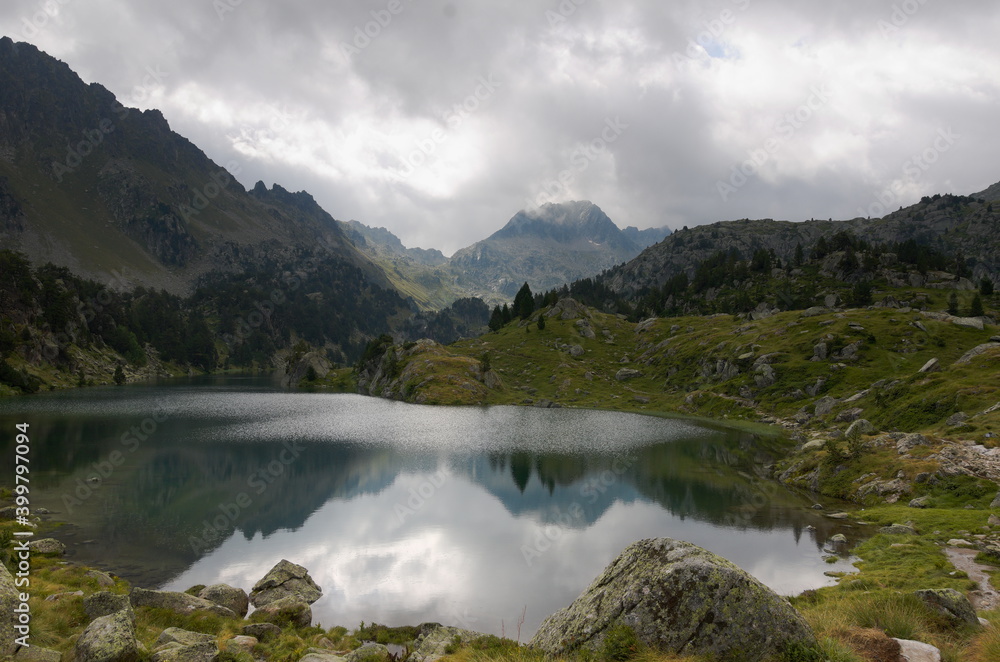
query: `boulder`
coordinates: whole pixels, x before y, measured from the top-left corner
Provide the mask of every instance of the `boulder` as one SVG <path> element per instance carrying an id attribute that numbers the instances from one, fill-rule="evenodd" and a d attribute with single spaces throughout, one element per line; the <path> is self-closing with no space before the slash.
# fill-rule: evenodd
<path id="1" fill-rule="evenodd" d="M 926 496 L 922 496 L 911 500 L 908 504 L 908 507 L 921 509 L 928 508 L 930 504 L 930 497 Z"/>
<path id="2" fill-rule="evenodd" d="M 346 657 L 346 662 L 391 662 L 392 657 L 387 647 L 381 644 L 370 642 L 363 645 L 359 648 L 349 653 Z"/>
<path id="3" fill-rule="evenodd" d="M 259 640 L 255 637 L 244 635 L 239 635 L 234 637 L 226 642 L 226 652 L 236 655 L 241 653 L 245 653 L 252 656 L 253 648 L 258 645 Z"/>
<path id="4" fill-rule="evenodd" d="M 15 637 L 15 609 L 19 603 L 19 594 L 13 577 L 7 569 L 5 564 L 0 563 L 0 657 L 13 654 L 15 647 L 14 643 Z"/>
<path id="5" fill-rule="evenodd" d="M 936 358 L 931 358 L 919 371 L 919 373 L 931 373 L 940 371 L 941 367 L 940 360 Z"/>
<path id="6" fill-rule="evenodd" d="M 800 313 L 800 317 L 807 318 L 821 316 L 829 311 L 824 307 L 816 307 L 812 307 L 805 310 Z"/>
<path id="7" fill-rule="evenodd" d="M 278 563 L 260 580 L 255 584 L 249 596 L 249 601 L 256 607 L 261 607 L 275 601 L 290 597 L 307 604 L 311 604 L 317 601 L 322 595 L 322 590 L 312 579 L 305 568 L 283 559 Z"/>
<path id="8" fill-rule="evenodd" d="M 944 616 L 955 625 L 969 625 L 979 627 L 979 622 L 975 610 L 966 596 L 954 589 L 926 589 L 916 591 L 914 594 L 933 610 Z"/>
<path id="9" fill-rule="evenodd" d="M 922 642 L 907 640 L 895 639 L 900 648 L 900 655 L 899 660 L 904 660 L 907 662 L 942 662 L 940 650 L 933 646 Z"/>
<path id="10" fill-rule="evenodd" d="M 633 369 L 626 368 L 622 368 L 616 373 L 615 378 L 617 381 L 622 382 L 641 377 L 643 373 Z"/>
<path id="11" fill-rule="evenodd" d="M 244 626 L 241 631 L 243 635 L 251 636 L 265 642 L 273 639 L 281 635 L 281 628 L 274 624 L 265 622 L 251 624 Z"/>
<path id="12" fill-rule="evenodd" d="M 552 655 L 566 655 L 578 648 L 599 651 L 609 631 L 620 624 L 631 628 L 642 643 L 668 654 L 713 656 L 732 659 L 755 660 L 778 655 L 792 645 L 815 645 L 815 637 L 803 618 L 782 598 L 731 562 L 692 544 L 667 538 L 640 540 L 624 550 L 576 601 L 545 619 L 529 645 Z"/>
<path id="13" fill-rule="evenodd" d="M 908 453 L 915 448 L 919 446 L 923 446 L 928 444 L 928 440 L 922 435 L 918 433 L 912 433 L 906 435 L 897 441 L 896 448 L 900 455 Z"/>
<path id="14" fill-rule="evenodd" d="M 983 320 L 980 318 L 974 318 L 970 317 L 966 318 L 960 317 L 956 317 L 951 319 L 952 324 L 962 327 L 975 329 L 980 331 L 984 330 L 985 326 Z"/>
<path id="15" fill-rule="evenodd" d="M 130 601 L 133 607 L 150 607 L 167 609 L 182 614 L 186 614 L 198 611 L 203 611 L 229 618 L 237 618 L 236 614 L 231 610 L 201 598 L 186 593 L 143 589 L 137 587 L 132 590 L 129 596 Z"/>
<path id="16" fill-rule="evenodd" d="M 131 610 L 130 596 L 117 594 L 106 591 L 99 591 L 84 598 L 83 604 L 86 615 L 92 620 L 104 616 L 116 613 L 123 610 Z"/>
<path id="17" fill-rule="evenodd" d="M 154 643 L 154 653 L 151 659 L 155 662 L 212 662 L 218 658 L 220 652 L 215 636 L 211 635 L 187 631 L 176 627 L 170 627 L 163 631 Z"/>
<path id="18" fill-rule="evenodd" d="M 829 414 L 840 401 L 830 396 L 824 396 L 815 403 L 815 417 L 823 417 Z"/>
<path id="19" fill-rule="evenodd" d="M 135 636 L 134 617 L 130 610 L 123 610 L 113 614 L 97 618 L 86 628 L 77 641 L 75 648 L 75 662 L 132 662 L 139 659 L 139 646 Z"/>
<path id="20" fill-rule="evenodd" d="M 64 555 L 67 547 L 61 542 L 52 538 L 46 538 L 33 541 L 29 543 L 29 548 L 35 553 L 43 555 Z"/>
<path id="21" fill-rule="evenodd" d="M 955 365 L 960 365 L 969 363 L 974 359 L 988 351 L 995 349 L 1000 348 L 1000 342 L 990 342 L 978 346 L 972 349 L 967 352 L 955 362 Z"/>
<path id="22" fill-rule="evenodd" d="M 962 425 L 969 420 L 969 416 L 963 412 L 957 412 L 948 418 L 946 422 L 948 426 L 954 427 Z"/>
<path id="23" fill-rule="evenodd" d="M 247 593 L 242 588 L 235 588 L 226 584 L 216 584 L 207 587 L 199 592 L 198 597 L 233 611 L 237 616 L 241 618 L 246 616 L 249 606 L 249 601 Z"/>
<path id="24" fill-rule="evenodd" d="M 446 627 L 439 624 L 426 624 L 421 626 L 421 633 L 415 641 L 413 651 L 406 662 L 433 662 L 447 655 L 446 649 L 453 643 L 456 637 L 465 642 L 469 642 L 486 635 L 476 632 L 453 627 Z"/>
<path id="25" fill-rule="evenodd" d="M 838 423 L 850 423 L 859 420 L 864 411 L 862 408 L 850 408 L 839 413 L 834 420 Z"/>
<path id="26" fill-rule="evenodd" d="M 337 655 L 331 652 L 308 652 L 303 657 L 299 658 L 299 662 L 346 662 L 346 658 Z"/>
<path id="27" fill-rule="evenodd" d="M 12 657 L 12 662 L 61 662 L 63 656 L 57 651 L 32 645 L 33 646 L 20 648 L 17 653 Z"/>
<path id="28" fill-rule="evenodd" d="M 115 585 L 115 581 L 109 574 L 95 570 L 90 570 L 85 573 L 86 577 L 94 579 L 99 586 L 107 588 Z"/>
<path id="29" fill-rule="evenodd" d="M 312 621 L 312 612 L 309 604 L 292 596 L 288 596 L 268 603 L 257 608 L 253 615 L 255 620 L 282 626 L 290 624 L 296 627 L 308 627 Z"/>
<path id="30" fill-rule="evenodd" d="M 846 433 L 847 437 L 876 434 L 877 430 L 872 423 L 865 419 L 860 419 L 853 422 L 847 429 Z"/>

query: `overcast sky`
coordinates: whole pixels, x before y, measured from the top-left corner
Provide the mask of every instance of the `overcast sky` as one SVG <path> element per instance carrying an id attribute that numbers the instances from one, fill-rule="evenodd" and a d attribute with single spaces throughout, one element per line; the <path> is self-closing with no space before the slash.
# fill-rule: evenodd
<path id="1" fill-rule="evenodd" d="M 436 247 L 449 254 L 494 232 L 520 209 L 550 201 L 589 199 L 601 206 L 620 227 L 689 226 L 743 217 L 791 220 L 877 216 L 936 192 L 975 193 L 1000 180 L 1000 6 L 995 1 L 865 0 L 838 2 L 759 0 L 539 0 L 366 0 L 327 2 L 313 0 L 4 0 L 0 13 L 3 34 L 32 43 L 69 64 L 85 81 L 103 83 L 127 105 L 161 109 L 174 130 L 189 138 L 218 163 L 240 162 L 239 178 L 247 188 L 260 179 L 293 190 L 308 190 L 335 218 L 390 228 L 409 246 Z"/>

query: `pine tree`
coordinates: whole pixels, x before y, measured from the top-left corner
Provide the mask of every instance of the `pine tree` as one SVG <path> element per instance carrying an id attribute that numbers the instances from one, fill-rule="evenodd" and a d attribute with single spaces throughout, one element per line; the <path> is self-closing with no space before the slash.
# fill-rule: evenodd
<path id="1" fill-rule="evenodd" d="M 116 367 L 113 377 L 115 384 L 120 385 L 124 384 L 126 381 L 126 377 L 124 373 L 122 365 L 118 364 Z"/>
<path id="2" fill-rule="evenodd" d="M 991 296 L 994 292 L 994 285 L 991 279 L 987 277 L 983 277 L 980 284 L 980 294 L 983 296 Z"/>
<path id="3" fill-rule="evenodd" d="M 545 316 L 540 314 L 538 318 L 537 325 L 538 330 L 544 330 L 546 324 L 545 320 Z"/>
<path id="4" fill-rule="evenodd" d="M 958 298 L 956 293 L 952 292 L 949 297 L 948 302 L 948 307 L 947 311 L 950 315 L 957 316 L 958 314 Z"/>
<path id="5" fill-rule="evenodd" d="M 489 327 L 491 331 L 496 332 L 500 330 L 504 325 L 504 318 L 503 311 L 498 304 L 493 310 L 489 323 Z"/>
<path id="6" fill-rule="evenodd" d="M 985 313 L 984 308 L 980 294 L 977 293 L 973 299 L 969 311 L 969 317 L 982 317 Z"/>
<path id="7" fill-rule="evenodd" d="M 515 297 L 513 305 L 513 314 L 518 316 L 523 320 L 527 319 L 534 311 L 535 304 L 533 295 L 527 282 L 526 281 Z"/>
<path id="8" fill-rule="evenodd" d="M 502 317 L 503 325 L 510 323 L 513 319 L 513 314 L 509 306 L 505 303 L 502 309 Z"/>

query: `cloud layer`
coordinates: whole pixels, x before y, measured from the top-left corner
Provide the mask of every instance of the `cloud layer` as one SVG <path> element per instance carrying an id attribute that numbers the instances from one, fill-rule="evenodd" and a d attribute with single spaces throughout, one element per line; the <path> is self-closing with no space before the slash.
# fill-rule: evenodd
<path id="1" fill-rule="evenodd" d="M 128 105 L 161 108 L 173 128 L 203 148 L 216 162 L 240 161 L 244 185 L 277 182 L 292 190 L 307 189 L 336 217 L 389 228 L 407 243 L 451 252 L 493 233 L 519 209 L 549 201 L 589 198 L 621 225 L 677 227 L 745 217 L 795 220 L 881 215 L 934 192 L 974 193 L 1000 180 L 998 116 L 1000 109 L 1000 7 L 990 2 L 923 0 L 794 4 L 770 0 L 690 0 L 668 4 L 651 0 L 549 0 L 534 4 L 492 0 L 366 0 L 350 2 L 239 0 L 141 0 L 15 0 L 0 7 L 1 31 L 64 60 L 88 82 L 101 82 Z"/>

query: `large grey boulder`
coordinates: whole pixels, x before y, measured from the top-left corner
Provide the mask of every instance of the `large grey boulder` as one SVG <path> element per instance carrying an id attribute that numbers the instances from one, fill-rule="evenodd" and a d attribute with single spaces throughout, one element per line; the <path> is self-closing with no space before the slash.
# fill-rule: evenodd
<path id="1" fill-rule="evenodd" d="M 57 651 L 32 645 L 33 646 L 20 648 L 16 654 L 12 657 L 12 662 L 61 662 L 62 658 L 62 654 Z"/>
<path id="2" fill-rule="evenodd" d="M 448 654 L 446 649 L 454 642 L 456 637 L 466 643 L 487 635 L 476 632 L 458 628 L 439 625 L 420 635 L 415 642 L 413 651 L 406 662 L 435 662 Z"/>
<path id="3" fill-rule="evenodd" d="M 271 623 L 264 622 L 245 625 L 241 631 L 243 635 L 254 637 L 261 641 L 266 642 L 280 636 L 282 632 L 279 626 Z"/>
<path id="4" fill-rule="evenodd" d="M 206 634 L 191 632 L 175 627 L 171 627 L 163 631 L 154 644 L 153 662 L 213 662 L 218 658 L 220 651 L 214 636 Z"/>
<path id="5" fill-rule="evenodd" d="M 237 618 L 236 612 L 201 598 L 186 593 L 149 590 L 136 587 L 132 590 L 129 597 L 133 607 L 150 607 L 167 609 L 182 614 L 186 614 L 198 611 L 204 611 L 228 618 Z"/>
<path id="6" fill-rule="evenodd" d="M 386 646 L 378 643 L 369 642 L 348 654 L 346 658 L 346 662 L 390 662 L 391 658 L 391 654 Z"/>
<path id="7" fill-rule="evenodd" d="M 246 616 L 249 606 L 249 599 L 247 594 L 243 589 L 230 586 L 226 584 L 214 584 L 203 589 L 199 592 L 198 597 L 233 611 L 236 615 L 242 618 Z"/>
<path id="8" fill-rule="evenodd" d="M 275 601 L 288 597 L 292 597 L 301 602 L 311 604 L 317 601 L 322 595 L 322 590 L 312 579 L 305 568 L 285 560 L 281 560 L 260 580 L 255 584 L 249 596 L 250 602 L 256 607 L 261 607 Z"/>
<path id="9" fill-rule="evenodd" d="M 33 541 L 29 543 L 29 548 L 35 553 L 43 555 L 63 555 L 66 551 L 66 546 L 61 542 L 52 538 L 46 538 Z"/>
<path id="10" fill-rule="evenodd" d="M 944 616 L 955 625 L 969 625 L 979 627 L 979 621 L 974 608 L 966 596 L 954 589 L 927 589 L 916 591 L 915 595 L 931 608 Z"/>
<path id="11" fill-rule="evenodd" d="M 777 655 L 793 644 L 812 646 L 817 640 L 808 625 L 788 602 L 731 562 L 692 544 L 667 538 L 643 540 L 632 544 L 615 559 L 581 596 L 570 605 L 547 618 L 529 644 L 551 655 L 565 655 L 579 648 L 599 651 L 610 629 L 620 624 L 631 628 L 642 643 L 663 652 L 684 655 L 703 655 L 731 659 L 754 660 Z"/>
<path id="12" fill-rule="evenodd" d="M 0 562 L 0 657 L 13 654 L 15 649 L 15 635 L 16 615 L 14 611 L 19 604 L 18 591 L 13 577 L 4 564 Z"/>
<path id="13" fill-rule="evenodd" d="M 106 591 L 99 591 L 84 598 L 83 604 L 85 612 L 91 620 L 132 608 L 131 607 L 129 596 L 125 595 L 116 594 Z"/>
<path id="14" fill-rule="evenodd" d="M 310 605 L 294 597 L 288 596 L 268 603 L 258 608 L 253 614 L 254 620 L 282 626 L 287 624 L 297 627 L 308 627 L 312 621 L 312 613 Z"/>
<path id="15" fill-rule="evenodd" d="M 122 610 L 117 613 L 97 618 L 82 633 L 75 646 L 75 662 L 132 662 L 138 659 L 139 653 L 138 643 L 135 636 L 134 617 L 130 610 Z"/>

